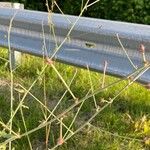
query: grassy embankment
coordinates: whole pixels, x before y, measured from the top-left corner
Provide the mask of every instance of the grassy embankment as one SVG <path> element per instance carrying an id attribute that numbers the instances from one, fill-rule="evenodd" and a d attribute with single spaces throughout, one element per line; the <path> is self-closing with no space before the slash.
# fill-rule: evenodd
<path id="1" fill-rule="evenodd" d="M 135 83 L 122 93 L 107 107 L 97 115 L 91 123 L 70 139 L 65 144 L 58 148 L 61 150 L 137 150 L 148 150 L 149 148 L 148 143 L 148 139 L 150 135 L 150 91 Z M 49 113 L 37 100 L 39 100 L 48 107 L 48 109 L 52 110 L 66 90 L 66 88 L 52 67 L 48 66 L 43 75 L 39 77 L 37 81 L 32 88 L 23 101 L 22 105 L 17 112 L 12 121 L 12 129 L 17 133 L 23 133 L 37 127 L 42 122 L 46 119 Z M 77 73 L 70 87 L 72 92 L 79 100 L 87 94 L 90 88 L 91 89 L 95 90 L 101 87 L 102 84 L 103 74 L 93 72 L 89 72 L 85 70 L 58 63 L 54 63 L 57 69 L 63 77 L 67 84 L 69 85 L 77 69 Z M 14 104 L 13 109 L 16 109 L 25 92 L 21 86 L 28 89 L 33 82 L 38 77 L 43 66 L 43 60 L 40 58 L 23 55 L 22 64 L 13 72 L 14 78 Z M 30 149 L 29 143 L 31 144 L 33 149 L 39 148 L 41 150 L 45 148 L 46 135 L 49 135 L 47 147 L 52 147 L 57 144 L 57 140 L 59 137 L 59 125 L 57 120 L 50 125 L 50 134 L 48 131 L 49 125 L 29 135 L 13 141 L 13 147 L 17 150 L 26 150 Z M 121 81 L 121 82 L 94 96 L 93 96 L 84 103 L 74 124 L 70 130 L 74 131 L 94 114 L 95 110 L 95 107 L 93 99 L 96 99 L 96 103 L 100 108 L 107 104 L 129 81 Z M 5 60 L 0 59 L 0 122 L 6 124 L 10 118 L 10 74 L 7 64 Z M 56 115 L 65 110 L 75 102 L 69 92 L 67 92 L 62 101 L 54 113 Z M 64 116 L 63 115 L 63 121 L 68 127 L 71 122 L 79 107 L 76 107 Z M 8 130 L 0 125 L 1 136 L 0 141 L 3 142 L 11 137 Z M 106 76 L 105 85 L 109 85 L 119 79 L 110 76 Z M 0 57 L 6 58 L 5 48 L 0 48 Z M 6 137 L 2 136 L 2 133 L 6 133 Z M 63 127 L 63 136 L 66 130 Z M 92 80 L 92 86 L 90 85 Z"/>

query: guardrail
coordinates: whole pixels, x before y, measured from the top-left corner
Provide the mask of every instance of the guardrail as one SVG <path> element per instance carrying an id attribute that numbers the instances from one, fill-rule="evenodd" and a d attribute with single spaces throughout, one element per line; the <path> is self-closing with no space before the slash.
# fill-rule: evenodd
<path id="1" fill-rule="evenodd" d="M 21 52 L 32 54 L 32 55 L 43 56 L 43 52 L 45 52 L 45 55 L 62 62 L 77 66 L 86 68 L 87 66 L 91 69 L 97 71 L 102 72 L 104 67 L 104 62 L 107 61 L 108 63 L 107 69 L 107 73 L 113 75 L 123 77 L 134 71 L 136 66 L 139 67 L 143 65 L 143 61 L 141 53 L 138 50 L 139 45 L 142 43 L 146 48 L 145 53 L 147 61 L 150 61 L 150 26 L 146 25 L 135 24 L 97 19 L 81 17 L 80 20 L 78 17 L 74 16 L 55 14 L 48 15 L 48 13 L 35 11 L 25 10 L 19 10 L 3 8 L 0 8 L 0 45 L 8 47 L 8 30 L 10 26 L 10 20 L 14 17 L 11 28 L 10 37 L 10 44 L 12 48 Z M 146 83 L 150 82 L 150 71 L 146 71 L 137 81 Z M 121 43 L 126 50 L 124 51 L 121 46 Z M 74 28 L 71 32 L 70 30 L 74 24 Z M 53 34 L 53 30 L 55 30 L 55 37 Z M 132 61 L 128 61 L 130 57 Z M 62 40 L 65 43 L 61 44 Z M 116 38 L 118 34 L 119 39 Z"/>

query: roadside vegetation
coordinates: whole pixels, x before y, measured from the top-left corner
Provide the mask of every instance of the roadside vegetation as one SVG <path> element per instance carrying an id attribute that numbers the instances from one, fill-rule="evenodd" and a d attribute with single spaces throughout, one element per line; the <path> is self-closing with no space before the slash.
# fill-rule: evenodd
<path id="1" fill-rule="evenodd" d="M 52 150 L 56 149 L 61 150 L 142 150 L 150 150 L 150 95 L 149 86 L 146 88 L 142 85 L 135 82 L 146 70 L 150 69 L 150 64 L 146 61 L 144 45 L 141 44 L 141 49 L 143 65 L 140 69 L 134 66 L 135 71 L 127 77 L 121 78 L 117 78 L 106 75 L 107 71 L 107 62 L 105 62 L 103 73 L 97 73 L 89 70 L 88 65 L 86 70 L 56 62 L 53 59 L 56 53 L 69 37 L 77 22 L 83 14 L 84 15 L 99 0 L 89 3 L 89 0 L 86 1 L 82 0 L 79 17 L 71 27 L 63 41 L 59 46 L 56 43 L 56 50 L 50 59 L 48 56 L 40 58 L 23 54 L 21 59 L 21 63 L 14 68 L 12 64 L 11 57 L 8 61 L 8 52 L 11 52 L 11 46 L 10 37 L 11 29 L 15 15 L 11 18 L 8 34 L 8 49 L 4 48 L 0 48 L 0 149 L 3 150 L 9 149 L 10 150 Z M 54 28 L 53 24 L 50 19 L 55 5 L 61 13 L 63 13 L 56 1 L 52 1 L 52 5 L 46 0 L 46 4 L 49 15 L 48 18 L 51 35 L 55 37 Z M 46 50 L 46 45 L 44 41 L 44 32 L 43 34 L 43 55 Z M 132 65 L 132 61 L 128 58 Z M 96 12 L 98 10 L 92 9 Z"/>
<path id="2" fill-rule="evenodd" d="M 150 142 L 150 95 L 149 91 L 140 85 L 135 83 L 119 95 L 115 101 L 103 110 L 89 123 L 78 133 L 57 149 L 64 150 L 79 150 L 77 149 L 86 150 L 105 150 L 112 149 L 116 150 L 120 149 L 129 150 L 148 150 Z M 45 105 L 52 111 L 66 90 L 62 82 L 52 67 L 48 66 L 45 71 L 44 75 L 39 78 L 22 103 L 12 122 L 13 126 L 13 131 L 18 134 L 21 134 L 33 129 L 39 127 L 49 114 L 45 107 L 38 102 L 37 99 Z M 23 55 L 22 59 L 22 63 L 14 72 L 14 110 L 17 108 L 25 92 L 39 75 L 39 73 L 43 67 L 43 59 L 26 55 Z M 60 136 L 60 121 L 56 121 L 45 127 L 19 139 L 13 141 L 13 147 L 17 150 L 26 150 L 31 148 L 36 149 L 45 149 L 47 144 L 48 147 L 52 147 L 57 144 Z M 1 47 L 1 57 L 5 58 L 0 60 L 0 122 L 1 126 L 0 139 L 1 143 L 12 137 L 4 125 L 10 120 L 10 73 L 8 67 L 8 62 L 3 59 L 7 59 L 7 50 Z M 54 62 L 55 65 L 68 85 L 72 79 L 71 90 L 78 99 L 85 97 L 91 88 L 91 82 L 89 78 L 89 71 Z M 74 131 L 93 115 L 95 111 L 95 107 L 93 97 L 90 97 L 83 105 L 71 129 L 73 131 Z M 121 81 L 121 82 L 106 89 L 95 96 L 96 101 L 98 106 L 101 108 L 111 100 L 129 81 Z M 75 103 L 69 92 L 67 92 L 55 113 L 56 116 L 65 110 L 70 106 Z M 102 86 L 103 74 L 97 73 L 90 71 L 90 77 L 92 81 L 92 86 L 94 91 L 98 89 Z M 68 127 L 80 106 L 73 109 L 64 116 L 63 121 Z M 114 77 L 106 76 L 105 85 L 108 85 L 120 79 Z M 62 134 L 66 134 L 66 130 L 63 126 Z"/>

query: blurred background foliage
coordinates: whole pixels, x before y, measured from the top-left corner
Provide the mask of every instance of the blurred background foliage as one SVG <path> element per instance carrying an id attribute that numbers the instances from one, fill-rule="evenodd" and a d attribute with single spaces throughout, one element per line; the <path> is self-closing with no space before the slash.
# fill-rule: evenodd
<path id="1" fill-rule="evenodd" d="M 84 12 L 83 16 L 99 18 L 113 20 L 123 21 L 139 23 L 150 24 L 150 0 L 100 0 L 98 3 L 87 9 L 88 10 Z M 60 7 L 63 11 L 65 14 L 78 15 L 79 15 L 81 9 L 82 1 L 82 0 L 56 0 Z M 47 11 L 47 9 L 45 3 L 46 3 L 45 0 L 9 0 L 9 1 L 14 2 L 24 3 L 26 9 L 31 9 L 43 11 Z M 54 12 L 59 12 L 56 6 L 54 8 Z M 49 0 L 49 5 L 51 4 L 52 0 Z M 90 0 L 90 2 L 93 2 L 95 0 Z M 86 0 L 83 0 L 83 1 L 85 4 Z M 4 0 L 7 1 L 8 1 L 8 0 Z"/>

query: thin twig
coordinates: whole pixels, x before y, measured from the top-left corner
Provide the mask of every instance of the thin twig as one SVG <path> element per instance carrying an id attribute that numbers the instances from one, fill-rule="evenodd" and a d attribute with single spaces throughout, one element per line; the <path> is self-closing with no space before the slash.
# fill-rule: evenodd
<path id="1" fill-rule="evenodd" d="M 126 55 L 130 63 L 133 67 L 134 69 L 138 69 L 137 68 L 134 64 L 130 58 L 128 54 L 121 41 L 118 34 L 116 34 L 117 38 L 117 39 L 119 43 Z"/>
<path id="2" fill-rule="evenodd" d="M 66 94 L 67 94 L 68 90 L 66 90 L 59 100 L 57 104 L 55 106 L 51 112 L 54 113 L 54 112 L 62 101 Z M 70 82 L 69 87 L 70 87 L 75 78 L 77 74 L 77 69 L 73 77 Z M 47 117 L 46 121 L 48 121 L 51 116 L 51 114 Z"/>
<path id="3" fill-rule="evenodd" d="M 71 128 L 75 121 L 83 105 L 85 101 L 86 100 L 82 101 L 82 102 L 79 107 L 73 119 L 68 128 L 71 129 Z M 69 131 L 70 130 L 67 130 L 63 137 L 63 139 L 65 139 Z M 90 89 L 86 95 L 86 96 L 90 93 Z"/>
<path id="4" fill-rule="evenodd" d="M 99 127 L 97 127 L 91 124 L 91 123 L 87 124 L 95 130 L 99 132 L 103 132 L 111 135 L 115 137 L 116 137 L 128 140 L 132 140 L 140 142 L 142 142 L 144 141 L 139 139 L 126 136 L 116 134 L 109 131 L 103 129 Z"/>
<path id="5" fill-rule="evenodd" d="M 0 57 L 0 59 L 4 61 L 8 62 L 10 61 L 2 57 Z"/>
<path id="6" fill-rule="evenodd" d="M 104 65 L 103 74 L 102 84 L 102 88 L 104 88 L 105 84 L 106 71 L 108 63 L 106 62 L 108 61 L 104 61 Z"/>
<path id="7" fill-rule="evenodd" d="M 12 134 L 13 134 L 19 138 L 20 135 L 15 132 L 7 126 L 7 125 L 0 121 L 0 123 L 4 129 L 5 128 L 7 130 L 12 132 Z"/>
<path id="8" fill-rule="evenodd" d="M 90 83 L 92 95 L 94 92 L 94 90 L 92 81 L 90 71 L 88 66 L 87 65 L 88 75 Z M 95 95 L 93 95 L 93 99 L 96 110 L 98 107 L 96 100 Z"/>
<path id="9" fill-rule="evenodd" d="M 55 0 L 54 3 L 57 7 L 63 16 L 67 19 L 69 23 L 72 23 L 69 19 L 63 12 Z"/>
<path id="10" fill-rule="evenodd" d="M 70 88 L 65 81 L 61 75 L 53 64 L 51 64 L 51 66 L 54 70 L 61 80 L 62 82 L 65 86 L 75 101 L 77 99 L 73 93 Z"/>
<path id="11" fill-rule="evenodd" d="M 48 109 L 48 107 L 44 104 L 36 97 L 30 92 L 28 93 L 41 105 L 47 110 L 50 114 L 51 115 L 59 122 L 60 122 L 60 120 L 53 112 Z M 46 120 L 44 120 L 44 122 L 41 123 L 44 124 L 46 122 L 47 122 L 48 119 L 46 117 Z M 20 87 L 21 87 L 26 91 L 28 90 L 24 88 L 24 87 L 20 85 Z M 68 128 L 64 123 L 63 125 L 67 130 Z M 70 129 L 69 131 L 72 133 L 72 132 Z"/>
<path id="12" fill-rule="evenodd" d="M 24 126 L 26 134 L 28 132 L 27 129 L 27 128 L 24 116 L 23 111 L 21 106 L 20 109 L 22 119 Z M 29 135 L 27 135 L 27 139 L 29 144 L 30 150 L 32 150 L 32 145 L 30 140 Z"/>
<path id="13" fill-rule="evenodd" d="M 65 140 L 64 138 L 64 142 L 65 142 L 69 139 L 74 135 L 81 131 L 84 127 L 90 123 L 96 116 L 111 104 L 112 104 L 115 99 L 123 92 L 132 84 L 144 73 L 150 68 L 150 64 L 147 68 L 146 66 L 144 70 L 143 68 L 143 71 L 138 74 L 132 81 L 133 82 L 128 83 L 125 87 L 120 90 L 115 97 L 111 99 L 110 103 L 108 103 L 101 108 L 93 114 L 91 118 L 88 120 L 80 127 L 75 131 L 74 130 L 74 134 L 70 134 Z M 54 146 L 54 147 L 50 149 L 48 150 L 53 150 L 57 148 L 59 145 L 58 144 Z"/>
<path id="14" fill-rule="evenodd" d="M 9 63 L 10 71 L 11 85 L 10 90 L 11 96 L 11 98 L 10 102 L 11 100 L 10 105 L 11 105 L 10 108 L 10 113 L 11 111 L 10 118 L 14 117 L 13 116 L 13 108 L 14 94 L 14 90 L 13 92 L 14 88 L 14 83 L 13 70 L 14 64 L 11 62 L 13 61 L 12 58 L 13 52 L 12 54 L 10 39 L 10 35 L 13 21 L 15 17 L 18 12 L 19 11 L 16 11 L 10 21 L 8 31 L 8 43 L 9 57 Z M 12 121 L 11 119 L 10 126 L 10 135 L 12 131 L 11 132 L 12 128 Z M 13 149 L 12 148 L 11 141 L 9 144 L 9 150 Z"/>
<path id="15" fill-rule="evenodd" d="M 66 41 L 70 35 L 75 26 L 79 20 L 83 13 L 87 8 L 87 6 L 89 2 L 89 0 L 87 0 L 86 4 L 85 5 L 80 13 L 78 17 L 73 24 L 68 32 L 66 36 L 59 46 L 57 47 L 55 51 L 50 58 L 53 59 L 57 53 Z"/>
<path id="16" fill-rule="evenodd" d="M 17 107 L 14 111 L 10 119 L 7 124 L 10 124 L 8 123 L 12 122 L 13 119 L 16 114 L 21 106 L 22 106 L 22 104 L 29 92 L 38 80 L 43 73 L 47 67 L 47 64 L 42 70 L 39 75 L 34 81 L 28 89 L 24 94 Z"/>
<path id="17" fill-rule="evenodd" d="M 101 88 L 97 90 L 92 94 L 90 94 L 87 96 L 78 101 L 78 103 L 75 103 L 63 112 L 57 116 L 57 118 L 61 118 L 63 116 L 75 107 L 81 103 L 85 100 L 86 100 L 92 97 L 94 93 L 94 95 L 95 95 L 101 92 L 107 88 L 108 89 L 110 87 L 114 86 L 114 85 L 119 83 L 124 80 L 128 78 L 128 77 L 123 78 L 125 79 L 120 79 L 116 81 L 111 84 L 108 85 L 102 89 L 103 88 Z M 55 121 L 56 121 L 56 118 L 52 119 L 49 121 L 45 123 L 41 123 L 38 127 L 33 129 L 29 131 L 28 132 L 28 133 L 24 133 L 19 136 L 20 138 L 26 136 L 28 134 L 28 135 L 44 127 L 49 124 L 50 124 Z M 149 69 L 150 65 L 148 65 L 147 68 L 148 69 L 144 70 L 146 67 L 144 66 L 135 71 L 128 76 L 135 74 L 140 71 L 141 72 L 143 73 L 137 75 L 132 82 L 134 82 L 135 79 L 135 82 L 138 78 L 140 76 L 147 70 Z M 16 136 L 12 137 L 5 141 L 1 143 L 0 144 L 6 144 L 11 141 L 15 141 L 13 140 L 18 139 L 18 138 L 19 137 Z M 112 103 L 107 103 L 103 108 L 103 110 L 106 106 L 107 105 L 111 104 Z M 95 112 L 97 113 L 96 116 L 99 112 L 99 111 Z M 131 82 L 127 85 L 132 84 Z M 143 70 L 145 71 L 143 72 L 142 72 Z M 72 135 L 74 135 L 73 133 Z"/>

